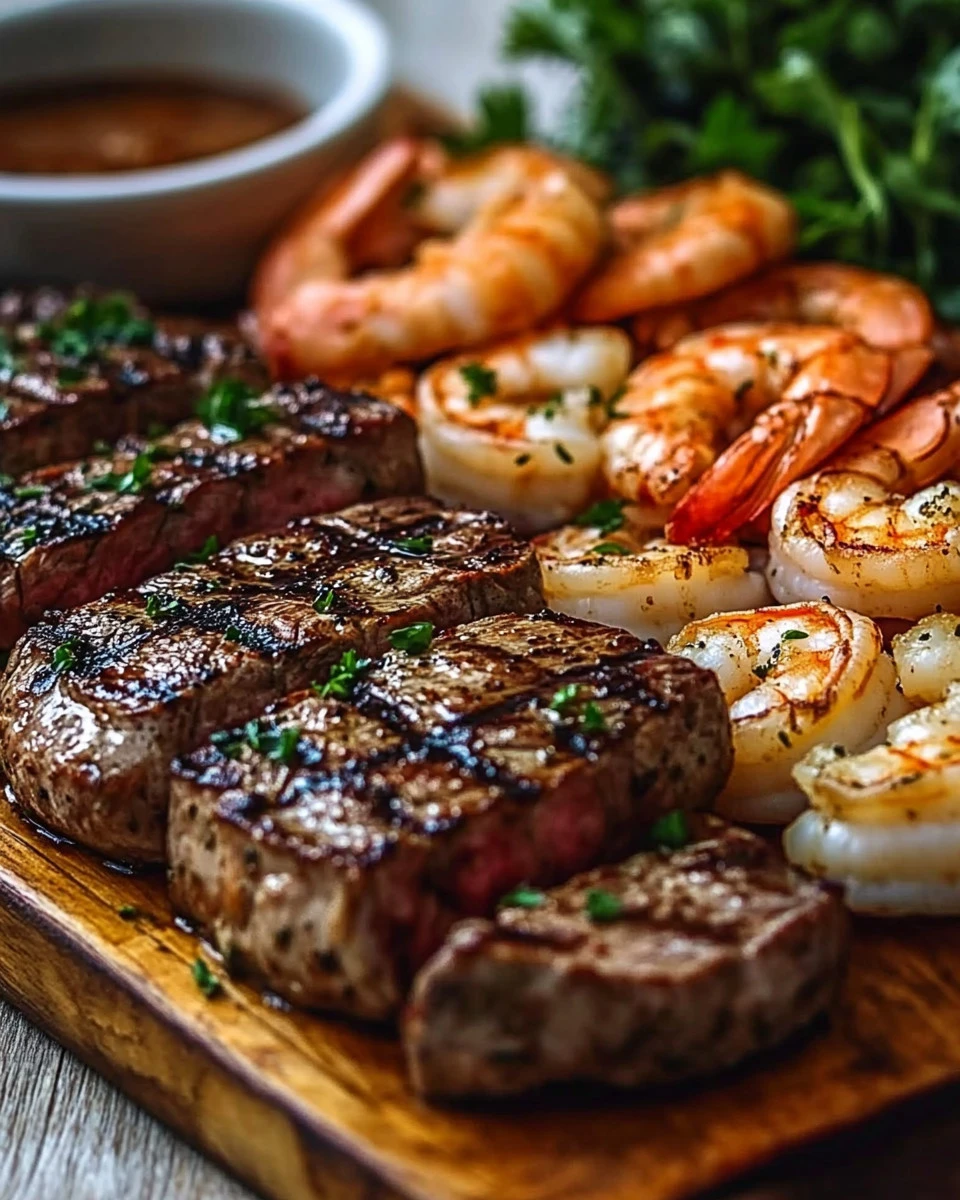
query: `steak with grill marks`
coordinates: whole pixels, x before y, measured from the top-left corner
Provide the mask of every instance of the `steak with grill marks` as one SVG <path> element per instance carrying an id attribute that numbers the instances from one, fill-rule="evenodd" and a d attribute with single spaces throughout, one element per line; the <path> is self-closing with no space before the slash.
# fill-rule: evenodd
<path id="1" fill-rule="evenodd" d="M 410 1076 L 418 1092 L 446 1098 L 508 1094 L 559 1081 L 594 1080 L 625 1087 L 678 1080 L 716 1071 L 781 1041 L 825 1010 L 836 990 L 845 947 L 846 917 L 839 898 L 787 866 L 770 843 L 710 816 L 688 817 L 690 842 L 682 848 L 651 850 L 618 865 L 592 870 L 543 895 L 528 889 L 492 919 L 462 923 L 417 978 L 405 1016 L 404 1037 Z"/>
<path id="2" fill-rule="evenodd" d="M 112 441 L 128 432 L 146 432 L 153 424 L 167 424 L 189 417 L 200 394 L 216 379 L 229 375 L 263 388 L 268 374 L 236 327 L 172 318 L 153 319 L 141 306 L 124 297 L 98 295 L 89 289 L 72 293 L 46 288 L 32 291 L 8 290 L 0 295 L 0 472 L 14 476 L 41 466 L 72 460 L 89 453 L 97 441 Z"/>
<path id="3" fill-rule="evenodd" d="M 425 498 L 360 505 L 333 516 L 304 518 L 280 534 L 239 541 L 202 563 L 161 575 L 138 588 L 109 596 L 66 614 L 49 614 L 18 641 L 0 685 L 0 759 L 19 803 L 38 821 L 108 856 L 151 861 L 163 859 L 170 760 L 197 745 L 214 730 L 253 716 L 270 702 L 323 676 L 348 647 L 368 655 L 384 650 L 390 630 L 422 620 L 444 627 L 492 613 L 540 607 L 539 575 L 533 551 L 492 514 L 446 510 Z"/>
<path id="4" fill-rule="evenodd" d="M 133 435 L 121 441 L 114 455 L 41 470 L 0 488 L 0 648 L 8 647 L 49 608 L 70 608 L 135 584 L 199 550 L 212 535 L 222 543 L 247 532 L 276 530 L 296 516 L 337 510 L 365 498 L 420 492 L 422 484 L 414 421 L 394 407 L 360 394 L 335 392 L 316 383 L 276 387 L 250 406 L 251 425 L 259 411 L 277 418 L 243 440 L 229 440 L 230 433 L 194 420 L 153 441 Z"/>
<path id="5" fill-rule="evenodd" d="M 502 895 L 525 879 L 545 886 L 636 849 L 645 826 L 667 809 L 707 805 L 725 782 L 731 759 L 728 712 L 714 676 L 620 630 L 546 613 L 489 618 L 442 634 L 421 654 L 393 651 L 368 669 L 348 702 L 313 695 L 291 698 L 248 729 L 234 729 L 174 764 L 169 835 L 170 879 L 174 906 L 207 929 L 231 963 L 245 965 L 274 991 L 299 1004 L 384 1019 L 396 1014 L 412 977 L 458 917 L 491 914 Z"/>

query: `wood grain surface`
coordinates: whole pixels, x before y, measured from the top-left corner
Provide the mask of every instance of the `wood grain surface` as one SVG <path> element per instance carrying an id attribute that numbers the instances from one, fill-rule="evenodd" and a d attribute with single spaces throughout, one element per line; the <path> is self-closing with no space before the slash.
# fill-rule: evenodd
<path id="1" fill-rule="evenodd" d="M 140 1103 L 267 1196 L 472 1200 L 497 1196 L 520 1200 L 670 1200 L 715 1184 L 811 1137 L 869 1116 L 894 1100 L 960 1075 L 960 927 L 954 924 L 859 926 L 849 978 L 832 1023 L 773 1057 L 703 1088 L 677 1090 L 644 1099 L 573 1090 L 518 1104 L 506 1112 L 445 1110 L 422 1105 L 407 1089 L 395 1040 L 342 1022 L 283 1012 L 240 983 L 226 982 L 224 996 L 207 1001 L 190 977 L 198 943 L 170 921 L 161 877 L 124 877 L 79 851 L 57 847 L 3 808 L 0 814 L 0 991 Z M 132 903 L 142 915 L 125 922 L 117 910 Z"/>

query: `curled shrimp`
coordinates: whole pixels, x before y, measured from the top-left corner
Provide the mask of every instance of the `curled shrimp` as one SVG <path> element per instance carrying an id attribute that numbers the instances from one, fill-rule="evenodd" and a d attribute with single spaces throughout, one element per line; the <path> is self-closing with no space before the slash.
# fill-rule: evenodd
<path id="1" fill-rule="evenodd" d="M 809 749 L 823 740 L 842 741 L 856 749 L 876 742 L 890 718 L 906 710 L 897 689 L 894 662 L 883 651 L 882 634 L 870 619 L 821 602 L 722 614 L 691 623 L 669 642 L 668 649 L 716 672 L 730 709 L 734 748 L 734 770 L 716 808 L 731 819 L 778 824 L 795 817 L 804 800 L 791 778 L 791 769 Z"/>
<path id="2" fill-rule="evenodd" d="M 757 607 L 770 601 L 762 566 L 753 552 L 735 545 L 699 547 L 673 546 L 660 537 L 655 517 L 621 501 L 609 499 L 597 503 L 580 515 L 576 522 L 534 539 L 548 606 L 553 610 L 627 629 L 638 636 L 664 642 L 690 621 L 716 612 Z"/>
<path id="3" fill-rule="evenodd" d="M 769 580 L 773 594 L 782 601 L 829 595 L 832 600 L 878 617 L 916 618 L 935 611 L 937 607 L 960 607 L 960 383 L 943 390 L 911 401 L 864 431 L 817 473 L 792 485 L 775 502 L 771 516 Z"/>
<path id="4" fill-rule="evenodd" d="M 573 312 L 577 320 L 592 322 L 617 319 L 646 310 L 683 303 L 710 294 L 789 254 L 794 247 L 796 227 L 794 210 L 786 198 L 736 171 L 725 171 L 714 176 L 700 178 L 620 201 L 608 212 L 617 248 L 575 299 Z"/>
<path id="5" fill-rule="evenodd" d="M 782 264 L 693 304 L 642 314 L 633 325 L 633 334 L 642 352 L 666 349 L 691 332 L 733 322 L 754 321 L 832 325 L 857 335 L 869 345 L 886 350 L 904 350 L 912 346 L 926 346 L 934 335 L 933 310 L 921 289 L 907 280 L 846 264 L 805 262 Z"/>
<path id="6" fill-rule="evenodd" d="M 892 651 L 904 697 L 910 704 L 930 704 L 940 700 L 951 683 L 960 682 L 960 614 L 937 612 L 922 619 L 910 628 L 892 639 Z"/>
<path id="7" fill-rule="evenodd" d="M 884 742 L 864 752 L 851 754 L 843 744 L 820 745 L 795 767 L 795 778 L 811 805 L 785 832 L 784 843 L 788 857 L 807 871 L 844 885 L 848 905 L 855 910 L 884 914 L 960 914 L 960 683 L 951 683 L 941 700 L 892 722 Z"/>
<path id="8" fill-rule="evenodd" d="M 599 431 L 604 419 L 605 403 L 627 376 L 631 352 L 629 338 L 620 329 L 605 327 L 557 328 L 515 338 L 435 364 L 421 376 L 417 393 L 423 454 L 429 492 L 447 501 L 494 508 L 527 530 L 542 529 L 569 519 L 585 506 L 600 477 Z"/>
<path id="9" fill-rule="evenodd" d="M 559 308 L 594 263 L 605 235 L 599 203 L 604 182 L 587 168 L 533 147 L 499 147 L 453 163 L 415 144 L 399 143 L 381 150 L 326 199 L 277 239 L 257 274 L 252 294 L 263 350 L 275 372 L 283 377 L 314 372 L 326 375 L 366 375 L 528 329 Z M 357 268 L 374 257 L 361 236 L 373 223 L 380 233 L 391 224 L 384 220 L 384 203 L 398 225 L 397 245 L 410 247 L 410 232 L 455 234 L 452 238 L 420 241 L 410 264 L 354 277 Z M 381 235 L 376 243 L 396 249 Z"/>
<path id="10" fill-rule="evenodd" d="M 642 362 L 631 374 L 603 439 L 604 469 L 610 489 L 624 497 L 676 508 L 666 530 L 670 540 L 681 545 L 706 540 L 724 541 L 763 511 L 783 487 L 827 457 L 875 410 L 894 402 L 914 380 L 915 367 L 905 373 L 897 355 L 867 347 L 851 334 L 831 327 L 747 324 L 728 326 L 684 338 L 672 349 Z"/>

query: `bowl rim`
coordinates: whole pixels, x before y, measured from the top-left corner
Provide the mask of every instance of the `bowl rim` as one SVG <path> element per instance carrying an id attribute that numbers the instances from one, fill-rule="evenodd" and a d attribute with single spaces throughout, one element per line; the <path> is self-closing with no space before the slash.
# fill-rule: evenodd
<path id="1" fill-rule="evenodd" d="M 285 9 L 308 15 L 327 37 L 340 41 L 346 58 L 346 77 L 342 86 L 327 101 L 288 128 L 247 145 L 190 162 L 125 172 L 67 175 L 0 172 L 0 201 L 24 201 L 40 205 L 169 196 L 190 192 L 263 173 L 333 141 L 359 123 L 384 98 L 392 76 L 389 38 L 380 16 L 354 0 L 242 0 L 214 0 L 223 6 L 252 11 L 267 8 Z M 127 7 L 137 9 L 136 0 L 51 0 L 10 0 L 0 7 L 0 32 L 7 21 L 54 13 L 59 9 L 67 10 Z"/>

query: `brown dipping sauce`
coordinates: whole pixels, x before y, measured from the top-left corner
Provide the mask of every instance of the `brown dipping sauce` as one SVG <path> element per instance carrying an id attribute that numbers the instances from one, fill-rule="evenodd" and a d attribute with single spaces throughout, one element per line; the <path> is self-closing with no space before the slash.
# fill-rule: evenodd
<path id="1" fill-rule="evenodd" d="M 0 171 L 21 174 L 90 174 L 139 170 L 192 161 L 238 148 L 288 128 L 306 115 L 307 108 L 288 97 L 234 85 L 177 78 L 128 80 L 117 78 L 0 94 Z"/>

